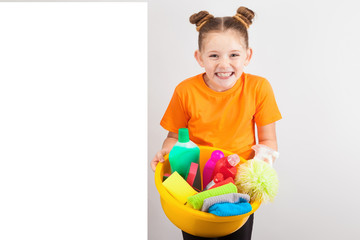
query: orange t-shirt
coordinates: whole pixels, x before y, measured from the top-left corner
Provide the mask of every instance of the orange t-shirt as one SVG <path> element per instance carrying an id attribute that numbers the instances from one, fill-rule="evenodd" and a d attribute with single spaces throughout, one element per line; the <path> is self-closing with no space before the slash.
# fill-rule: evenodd
<path id="1" fill-rule="evenodd" d="M 162 127 L 171 132 L 177 133 L 179 128 L 188 128 L 191 141 L 199 145 L 216 147 L 236 153 L 246 159 L 252 158 L 254 153 L 250 146 L 256 145 L 255 130 L 255 123 L 259 126 L 270 124 L 282 118 L 275 100 L 274 94 L 270 83 L 264 78 L 249 74 L 243 73 L 232 88 L 223 92 L 217 92 L 209 88 L 203 80 L 204 72 L 181 82 L 175 89 L 174 93 L 167 109 L 160 123 Z"/>

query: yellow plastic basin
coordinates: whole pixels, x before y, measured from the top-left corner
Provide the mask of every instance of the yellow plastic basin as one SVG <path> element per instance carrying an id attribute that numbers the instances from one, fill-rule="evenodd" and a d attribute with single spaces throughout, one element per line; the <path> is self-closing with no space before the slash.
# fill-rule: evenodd
<path id="1" fill-rule="evenodd" d="M 221 237 L 230 234 L 234 232 L 244 225 L 251 214 L 255 212 L 259 207 L 261 203 L 257 201 L 251 202 L 252 207 L 252 211 L 242 215 L 223 217 L 217 216 L 210 213 L 204 212 L 190 208 L 190 207 L 183 205 L 171 196 L 165 188 L 162 183 L 164 173 L 171 173 L 168 158 L 166 154 L 164 163 L 159 163 L 156 168 L 155 175 L 155 184 L 159 193 L 162 207 L 166 215 L 172 223 L 182 230 L 193 235 L 203 237 Z M 221 150 L 227 156 L 232 154 L 231 152 L 217 148 L 200 146 L 200 171 L 202 175 L 204 165 L 209 158 L 214 150 Z M 246 161 L 245 159 L 241 158 L 242 163 Z"/>

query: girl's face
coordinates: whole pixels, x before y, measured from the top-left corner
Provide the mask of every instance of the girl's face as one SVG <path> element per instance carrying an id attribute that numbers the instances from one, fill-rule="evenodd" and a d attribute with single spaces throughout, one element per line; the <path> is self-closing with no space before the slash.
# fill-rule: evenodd
<path id="1" fill-rule="evenodd" d="M 195 57 L 201 67 L 205 68 L 206 73 L 204 77 L 205 83 L 212 89 L 219 92 L 228 90 L 233 87 L 242 74 L 244 67 L 248 65 L 252 55 L 252 48 L 247 49 L 241 36 L 235 30 L 228 30 L 224 32 L 211 32 L 207 34 L 203 41 L 201 50 L 195 50 Z"/>

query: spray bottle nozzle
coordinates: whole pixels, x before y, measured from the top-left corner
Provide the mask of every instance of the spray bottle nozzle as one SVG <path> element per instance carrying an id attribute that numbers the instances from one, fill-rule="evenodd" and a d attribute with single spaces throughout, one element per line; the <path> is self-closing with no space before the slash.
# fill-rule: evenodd
<path id="1" fill-rule="evenodd" d="M 265 145 L 259 144 L 252 146 L 252 148 L 255 152 L 255 155 L 253 159 L 262 160 L 268 163 L 272 166 L 272 163 L 279 157 L 279 153 L 273 149 Z"/>

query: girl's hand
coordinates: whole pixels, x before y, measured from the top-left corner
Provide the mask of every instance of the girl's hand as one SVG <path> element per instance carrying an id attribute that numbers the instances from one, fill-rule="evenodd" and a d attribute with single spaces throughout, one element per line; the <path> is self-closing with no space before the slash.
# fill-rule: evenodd
<path id="1" fill-rule="evenodd" d="M 252 147 L 253 150 L 255 150 L 255 157 L 260 158 L 258 159 L 263 160 L 271 165 L 278 157 L 277 146 L 276 131 L 275 122 L 267 125 L 261 126 L 257 126 L 259 144 Z"/>
<path id="2" fill-rule="evenodd" d="M 150 164 L 153 171 L 155 172 L 156 167 L 159 162 L 164 162 L 164 156 L 171 151 L 172 147 L 175 145 L 178 140 L 178 134 L 173 132 L 169 132 L 167 137 L 164 141 L 162 148 L 159 152 L 158 151 Z"/>
<path id="3" fill-rule="evenodd" d="M 261 144 L 257 144 L 251 147 L 255 152 L 255 155 L 253 159 L 263 160 L 272 166 L 272 165 L 277 158 L 279 157 L 279 153 L 273 149 L 265 145 Z"/>
<path id="4" fill-rule="evenodd" d="M 164 157 L 167 153 L 166 151 L 162 149 L 161 151 L 160 149 L 160 151 L 156 153 L 155 157 L 153 159 L 150 164 L 153 171 L 155 172 L 156 167 L 159 162 L 164 162 Z"/>

